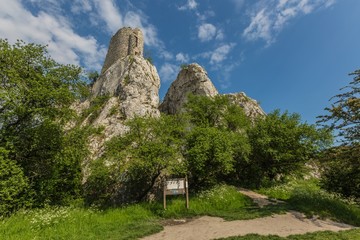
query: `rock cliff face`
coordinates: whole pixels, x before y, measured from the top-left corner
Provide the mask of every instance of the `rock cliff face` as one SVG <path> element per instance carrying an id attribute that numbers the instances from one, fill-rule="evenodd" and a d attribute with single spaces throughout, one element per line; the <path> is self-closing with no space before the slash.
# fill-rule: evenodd
<path id="1" fill-rule="evenodd" d="M 95 97 L 101 95 L 115 96 L 119 98 L 119 110 L 125 119 L 131 118 L 135 116 L 159 116 L 159 112 L 158 108 L 159 102 L 159 98 L 158 93 L 160 85 L 160 79 L 155 67 L 141 56 L 131 55 L 117 61 L 104 72 L 94 84 L 92 90 L 92 96 Z"/>
<path id="2" fill-rule="evenodd" d="M 258 102 L 257 101 L 246 96 L 247 95 L 243 92 L 239 92 L 241 93 L 237 93 L 223 94 L 228 97 L 232 103 L 236 104 L 243 108 L 246 115 L 252 119 L 253 119 L 259 116 L 265 116 L 266 114 L 260 106 Z"/>
<path id="3" fill-rule="evenodd" d="M 163 101 L 160 106 L 160 111 L 169 114 L 175 114 L 181 111 L 186 100 L 188 94 L 191 93 L 195 95 L 207 96 L 212 97 L 219 94 L 211 81 L 208 77 L 206 72 L 199 64 L 193 63 L 182 69 L 178 75 L 176 79 L 171 85 Z M 228 94 L 224 94 L 229 98 L 231 102 L 236 104 L 243 108 L 247 116 L 248 116 L 252 119 L 257 118 L 255 117 L 266 115 L 256 100 L 254 100 L 248 97 L 242 92 L 238 93 Z"/>
<path id="4" fill-rule="evenodd" d="M 92 86 L 90 99 L 78 106 L 79 111 L 85 112 L 97 103 L 96 111 L 89 113 L 83 124 L 89 124 L 95 127 L 100 127 L 104 128 L 102 135 L 93 137 L 90 144 L 91 155 L 90 160 L 101 156 L 105 142 L 115 136 L 123 134 L 128 130 L 126 125 L 124 125 L 125 121 L 136 116 L 144 116 L 157 117 L 161 114 L 158 109 L 159 105 L 159 95 L 160 79 L 156 69 L 151 63 L 143 58 L 142 54 L 143 44 L 141 31 L 139 29 L 123 28 L 116 33 L 111 40 L 109 48 L 101 75 L 99 77 Z"/>
<path id="5" fill-rule="evenodd" d="M 136 116 L 146 116 L 157 117 L 161 114 L 158 109 L 159 103 L 159 98 L 158 93 L 160 85 L 160 80 L 155 67 L 146 60 L 140 56 L 135 56 L 131 55 L 117 61 L 104 72 L 94 84 L 92 90 L 92 99 L 101 96 L 109 96 L 103 105 L 95 118 L 91 123 L 94 127 L 104 127 L 103 136 L 98 139 L 94 139 L 91 144 L 92 153 L 96 156 L 101 155 L 103 143 L 111 138 L 125 133 L 128 129 L 124 124 L 125 121 Z M 91 115 L 88 117 L 91 119 Z"/>
<path id="6" fill-rule="evenodd" d="M 170 114 L 175 114 L 181 112 L 185 103 L 189 93 L 211 97 L 215 96 L 219 94 L 211 81 L 208 77 L 207 72 L 199 65 L 195 63 L 189 65 L 183 68 L 179 73 L 176 79 L 171 85 L 164 99 L 163 103 L 159 106 L 159 94 L 160 80 L 156 68 L 142 56 L 143 48 L 143 38 L 140 29 L 123 28 L 116 33 L 111 40 L 109 48 L 101 75 L 92 86 L 92 94 L 90 99 L 77 106 L 78 112 L 85 112 L 93 107 L 102 98 L 101 106 L 97 106 L 96 112 L 87 113 L 88 115 L 82 124 L 89 124 L 96 127 L 103 127 L 104 130 L 102 135 L 91 139 L 90 149 L 92 153 L 91 160 L 101 156 L 105 142 L 115 136 L 123 134 L 128 130 L 124 122 L 136 116 L 145 116 L 156 117 L 160 116 L 160 111 Z M 233 94 L 226 94 L 231 101 L 241 106 L 249 117 L 253 118 L 266 114 L 256 101 L 248 97 L 243 93 L 237 93 Z"/>
<path id="7" fill-rule="evenodd" d="M 199 95 L 212 97 L 218 94 L 218 92 L 208 77 L 206 72 L 199 64 L 193 63 L 183 68 L 179 73 L 175 81 L 171 85 L 160 107 L 160 111 L 170 114 L 175 114 L 181 111 L 183 106 L 186 101 L 188 93 L 191 93 L 195 95 Z"/>

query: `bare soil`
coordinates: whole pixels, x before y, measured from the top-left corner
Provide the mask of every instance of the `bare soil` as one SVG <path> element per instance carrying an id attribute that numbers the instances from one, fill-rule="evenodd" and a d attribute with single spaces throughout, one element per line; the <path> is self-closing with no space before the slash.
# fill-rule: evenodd
<path id="1" fill-rule="evenodd" d="M 174 220 L 166 221 L 164 228 L 164 230 L 156 234 L 143 238 L 143 240 L 206 240 L 226 237 L 247 235 L 252 233 L 262 235 L 276 235 L 284 237 L 295 234 L 302 234 L 319 231 L 334 231 L 349 230 L 354 228 L 353 226 L 328 220 L 321 220 L 314 217 L 310 219 L 300 212 L 290 211 L 284 214 L 278 214 L 271 216 L 248 220 L 225 221 L 223 218 L 205 216 L 193 219 L 191 221 L 185 220 Z M 278 202 L 269 200 L 266 196 L 244 189 L 239 191 L 248 196 L 261 207 L 271 204 L 275 204 Z"/>

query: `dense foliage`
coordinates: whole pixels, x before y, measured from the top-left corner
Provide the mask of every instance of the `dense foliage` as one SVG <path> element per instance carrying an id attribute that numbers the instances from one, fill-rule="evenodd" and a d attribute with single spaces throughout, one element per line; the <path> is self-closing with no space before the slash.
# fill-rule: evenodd
<path id="1" fill-rule="evenodd" d="M 159 118 L 135 118 L 127 122 L 129 130 L 125 135 L 116 137 L 108 142 L 103 157 L 93 162 L 91 169 L 91 174 L 85 186 L 87 199 L 89 204 L 114 205 L 125 202 L 142 200 L 157 189 L 161 190 L 162 177 L 171 177 L 188 176 L 191 190 L 205 189 L 222 182 L 229 182 L 244 185 L 259 186 L 264 183 L 277 180 L 294 172 L 301 170 L 305 163 L 309 160 L 332 139 L 327 131 L 318 130 L 313 126 L 301 122 L 298 114 L 281 113 L 277 111 L 256 119 L 252 125 L 240 106 L 232 104 L 226 96 L 217 96 L 213 98 L 189 95 L 184 113 L 176 115 L 163 115 Z"/>
<path id="2" fill-rule="evenodd" d="M 187 136 L 185 148 L 185 157 L 187 165 L 187 169 L 191 184 L 193 188 L 206 188 L 212 186 L 217 183 L 231 179 L 235 172 L 235 166 L 243 162 L 247 162 L 250 151 L 250 146 L 246 132 L 251 123 L 241 107 L 231 103 L 226 96 L 216 96 L 213 98 L 189 95 L 185 108 L 186 110 L 185 114 L 189 120 L 190 127 Z"/>
<path id="3" fill-rule="evenodd" d="M 44 46 L 33 44 L 26 44 L 20 41 L 11 46 L 6 40 L 0 40 L 0 147 L 7 151 L 7 155 L 2 162 L 7 165 L 10 171 L 15 171 L 19 178 L 25 178 L 34 194 L 26 200 L 36 205 L 42 205 L 46 203 L 62 203 L 73 196 L 80 192 L 80 157 L 84 156 L 87 150 L 82 146 L 87 136 L 82 129 L 63 130 L 65 125 L 75 115 L 70 106 L 75 100 L 81 97 L 86 90 L 84 82 L 80 80 L 80 68 L 70 65 L 63 65 L 56 62 L 49 57 Z M 3 175 L 8 176 L 6 182 L 11 180 L 11 175 Z"/>
<path id="4" fill-rule="evenodd" d="M 324 116 L 320 116 L 320 123 L 327 124 L 330 129 L 335 129 L 344 144 L 333 148 L 326 151 L 322 154 L 321 161 L 323 171 L 322 176 L 322 186 L 326 189 L 340 194 L 346 197 L 351 197 L 360 201 L 360 97 L 360 70 L 359 69 L 349 75 L 354 75 L 354 78 L 349 85 L 341 89 L 342 90 L 346 89 L 346 91 L 335 96 L 330 100 L 336 99 L 334 103 L 329 107 L 325 109 L 330 113 Z"/>
<path id="5" fill-rule="evenodd" d="M 9 214 L 13 211 L 26 206 L 27 202 L 26 199 L 32 195 L 27 191 L 29 190 L 28 179 L 24 175 L 22 170 L 15 162 L 8 159 L 8 153 L 9 152 L 0 147 L 0 214 Z"/>
<path id="6" fill-rule="evenodd" d="M 323 153 L 321 158 L 322 176 L 321 181 L 322 187 L 332 192 L 338 193 L 345 197 L 353 198 L 359 202 L 360 200 L 360 144 L 355 144 L 350 146 L 340 146 L 329 149 Z"/>
<path id="7" fill-rule="evenodd" d="M 92 167 L 92 173 L 85 186 L 87 202 L 92 204 L 111 205 L 115 205 L 124 202 L 139 201 L 144 199 L 158 181 L 162 174 L 185 174 L 180 147 L 182 146 L 184 131 L 183 121 L 180 116 L 163 116 L 157 119 L 155 118 L 135 118 L 127 122 L 129 130 L 125 135 L 114 138 L 106 144 L 106 151 L 103 157 L 93 162 Z"/>
<path id="8" fill-rule="evenodd" d="M 243 177 L 243 181 L 251 181 L 248 183 L 259 185 L 265 181 L 274 181 L 276 178 L 279 179 L 302 168 L 306 162 L 310 160 L 317 153 L 322 149 L 331 143 L 331 136 L 328 131 L 315 129 L 315 126 L 301 123 L 299 114 L 290 114 L 286 112 L 281 114 L 279 110 L 275 110 L 264 118 L 257 119 L 255 126 L 249 129 L 249 137 L 252 148 L 252 152 L 250 157 L 251 161 L 241 169 L 239 171 Z"/>

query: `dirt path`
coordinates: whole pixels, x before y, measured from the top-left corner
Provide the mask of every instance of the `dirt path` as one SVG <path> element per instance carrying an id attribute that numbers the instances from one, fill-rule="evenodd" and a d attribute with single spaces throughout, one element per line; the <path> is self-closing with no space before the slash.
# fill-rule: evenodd
<path id="1" fill-rule="evenodd" d="M 263 235 L 267 235 L 271 234 L 285 237 L 286 236 L 296 234 L 304 234 L 309 232 L 322 231 L 328 230 L 333 231 L 348 230 L 354 228 L 353 226 L 339 223 L 328 220 L 320 220 L 315 218 L 311 219 L 306 218 L 303 214 L 295 211 L 291 211 L 284 214 L 278 214 L 262 218 L 248 220 L 226 221 L 221 218 L 205 216 L 196 219 L 186 223 L 164 227 L 164 230 L 156 234 L 143 238 L 143 240 L 199 240 L 206 240 L 234 236 L 238 236 L 253 233 Z M 245 189 L 241 189 L 240 192 L 252 198 L 261 207 L 270 204 L 274 204 L 274 202 L 268 200 L 267 197 Z"/>

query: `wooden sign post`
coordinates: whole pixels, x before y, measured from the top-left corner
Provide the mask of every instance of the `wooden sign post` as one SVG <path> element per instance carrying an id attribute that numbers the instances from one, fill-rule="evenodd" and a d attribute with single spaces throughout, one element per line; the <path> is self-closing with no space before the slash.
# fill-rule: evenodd
<path id="1" fill-rule="evenodd" d="M 164 188 L 163 199 L 164 209 L 166 209 L 166 196 L 169 195 L 186 195 L 186 208 L 189 209 L 189 203 L 188 184 L 187 177 L 183 178 L 177 178 L 166 180 L 164 183 Z"/>

